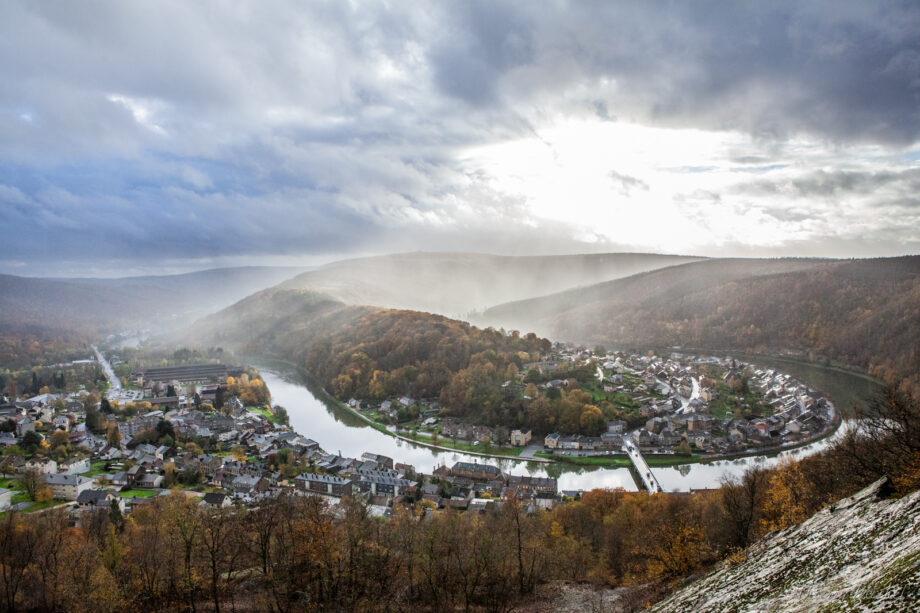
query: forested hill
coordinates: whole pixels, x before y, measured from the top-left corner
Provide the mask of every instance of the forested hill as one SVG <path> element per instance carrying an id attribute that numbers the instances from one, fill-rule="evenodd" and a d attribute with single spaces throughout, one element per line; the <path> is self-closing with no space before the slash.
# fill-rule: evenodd
<path id="1" fill-rule="evenodd" d="M 304 268 L 268 267 L 241 267 L 217 269 L 174 275 L 97 279 L 87 278 L 53 279 L 0 275 L 0 327 L 8 332 L 25 330 L 47 334 L 85 332 L 89 335 L 101 332 L 121 332 L 125 326 L 151 327 L 188 322 L 207 313 L 230 305 L 251 293 L 276 284 L 301 272 Z"/>
<path id="2" fill-rule="evenodd" d="M 861 260 L 710 260 L 682 265 L 544 298 L 504 305 L 486 311 L 481 318 L 486 323 L 531 329 L 556 339 L 608 344 L 621 347 L 680 346 L 716 350 L 762 352 L 799 351 L 812 357 L 823 357 L 864 369 L 888 382 L 904 377 L 904 387 L 920 391 L 920 270 L 919 256 Z"/>
<path id="3" fill-rule="evenodd" d="M 516 426 L 527 421 L 502 393 L 501 383 L 514 377 L 526 362 L 536 361 L 550 350 L 551 343 L 532 334 L 507 334 L 491 329 L 481 329 L 461 321 L 423 312 L 347 305 L 324 294 L 310 291 L 272 288 L 256 294 L 219 313 L 210 316 L 168 342 L 190 341 L 202 346 L 220 346 L 250 355 L 283 358 L 303 367 L 343 401 L 353 397 L 379 400 L 406 395 L 418 398 L 439 398 L 451 414 L 466 417 L 479 423 Z M 582 407 L 570 401 L 556 411 L 568 410 L 577 429 Z"/>
<path id="4" fill-rule="evenodd" d="M 515 257 L 465 253 L 409 253 L 340 261 L 303 274 L 283 284 L 283 289 L 309 289 L 329 294 L 350 304 L 369 304 L 378 306 L 434 312 L 456 317 L 465 315 L 470 311 L 513 300 L 533 297 L 627 276 L 680 263 L 701 260 L 697 257 L 627 253 Z"/>
<path id="5" fill-rule="evenodd" d="M 173 343 L 186 340 L 199 345 L 218 345 L 244 353 L 287 359 L 304 367 L 340 397 L 383 398 L 395 395 L 411 394 L 416 397 L 437 397 L 458 372 L 472 367 L 482 378 L 490 378 L 489 386 L 482 380 L 483 393 L 493 394 L 507 377 L 506 370 L 513 363 L 516 367 L 549 351 L 551 343 L 532 334 L 507 334 L 491 329 L 481 329 L 464 322 L 425 312 L 347 305 L 325 294 L 311 291 L 271 288 L 255 294 L 224 310 L 208 317 L 166 342 Z"/>

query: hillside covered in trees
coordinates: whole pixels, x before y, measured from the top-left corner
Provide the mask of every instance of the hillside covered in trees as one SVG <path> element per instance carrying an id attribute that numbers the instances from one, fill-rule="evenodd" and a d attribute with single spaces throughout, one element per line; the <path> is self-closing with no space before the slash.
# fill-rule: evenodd
<path id="1" fill-rule="evenodd" d="M 285 359 L 306 370 L 342 401 L 354 397 L 376 401 L 406 395 L 439 400 L 447 415 L 460 417 L 473 423 L 510 428 L 525 427 L 543 434 L 561 426 L 566 431 L 596 434 L 606 420 L 624 417 L 611 406 L 596 406 L 591 395 L 578 389 L 556 390 L 548 398 L 531 391 L 531 399 L 524 399 L 515 387 L 503 390 L 502 383 L 517 379 L 527 363 L 536 362 L 549 353 L 552 343 L 535 335 L 484 329 L 438 315 L 414 311 L 348 306 L 325 295 L 303 290 L 270 289 L 259 293 L 201 322 L 189 333 L 181 336 L 203 345 L 228 347 L 238 353 Z M 589 368 L 571 368 L 566 377 L 582 382 L 593 379 L 596 373 Z"/>
<path id="2" fill-rule="evenodd" d="M 490 427 L 530 429 L 537 435 L 558 431 L 597 436 L 605 429 L 607 420 L 623 419 L 635 424 L 644 421 L 627 395 L 598 396 L 582 389 L 585 384 L 596 380 L 596 370 L 588 364 L 575 365 L 561 360 L 555 370 L 545 372 L 529 366 L 550 356 L 551 342 L 532 333 L 505 332 L 418 311 L 349 306 L 314 291 L 270 288 L 200 322 L 189 332 L 176 336 L 175 342 L 192 340 L 199 345 L 226 347 L 240 354 L 284 359 L 304 369 L 342 402 L 354 397 L 378 402 L 403 396 L 439 401 L 443 415 Z M 567 385 L 542 391 L 536 385 L 554 379 L 564 379 Z"/>
<path id="3" fill-rule="evenodd" d="M 554 338 L 629 348 L 684 346 L 697 349 L 749 352 L 797 352 L 812 359 L 827 359 L 861 369 L 890 383 L 898 379 L 906 390 L 920 391 L 920 277 L 920 256 L 859 260 L 711 260 L 681 265 L 551 296 L 499 306 L 484 312 L 478 320 L 496 325 L 531 329 Z"/>

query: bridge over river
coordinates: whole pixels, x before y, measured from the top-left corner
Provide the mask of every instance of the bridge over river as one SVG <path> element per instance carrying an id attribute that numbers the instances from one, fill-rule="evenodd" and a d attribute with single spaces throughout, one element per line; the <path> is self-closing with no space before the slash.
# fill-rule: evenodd
<path id="1" fill-rule="evenodd" d="M 663 490 L 657 479 L 651 471 L 646 461 L 636 446 L 627 440 L 623 446 L 633 464 L 640 476 L 642 483 L 648 492 L 653 494 L 664 491 Z"/>

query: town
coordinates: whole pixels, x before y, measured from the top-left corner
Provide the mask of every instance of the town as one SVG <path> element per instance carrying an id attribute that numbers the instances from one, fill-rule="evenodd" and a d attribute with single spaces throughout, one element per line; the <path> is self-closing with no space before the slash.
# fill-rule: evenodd
<path id="1" fill-rule="evenodd" d="M 153 496 L 179 490 L 199 498 L 202 506 L 221 507 L 237 504 L 255 504 L 266 498 L 286 495 L 319 496 L 331 500 L 346 496 L 362 498 L 372 513 L 389 516 L 394 504 L 419 502 L 423 507 L 485 510 L 511 493 L 535 506 L 551 507 L 557 495 L 555 479 L 505 475 L 494 466 L 461 462 L 420 476 L 413 467 L 369 451 L 356 459 L 326 453 L 312 440 L 290 430 L 284 423 L 282 407 L 244 406 L 252 388 L 264 387 L 254 373 L 214 363 L 149 369 L 131 374 L 132 390 L 114 384 L 97 406 L 88 406 L 93 396 L 83 391 L 62 395 L 44 393 L 20 400 L 8 398 L 0 408 L 0 421 L 11 426 L 2 434 L 4 487 L 0 489 L 0 510 L 31 511 L 65 504 L 77 512 L 115 507 L 123 513 L 151 501 Z M 101 432 L 92 431 L 101 410 L 116 418 Z"/>
<path id="2" fill-rule="evenodd" d="M 263 499 L 284 496 L 318 496 L 332 504 L 345 497 L 362 499 L 372 514 L 388 517 L 397 505 L 417 504 L 426 509 L 448 508 L 482 512 L 513 495 L 530 509 L 549 508 L 580 496 L 580 492 L 559 492 L 555 478 L 508 474 L 491 464 L 460 461 L 423 475 L 410 465 L 370 450 L 356 458 L 324 452 L 320 443 L 290 429 L 285 408 L 271 405 L 269 391 L 255 370 L 215 363 L 184 364 L 132 370 L 113 353 L 108 361 L 98 350 L 95 358 L 66 366 L 90 371 L 86 381 L 97 380 L 105 394 L 81 389 L 54 394 L 44 385 L 38 394 L 18 399 L 15 384 L 6 386 L 7 396 L 0 409 L 3 484 L 0 490 L 0 510 L 37 511 L 64 504 L 76 514 L 88 510 L 113 510 L 124 514 L 158 496 L 180 491 L 197 498 L 204 507 L 259 504 Z M 353 411 L 381 422 L 390 421 L 419 442 L 466 445 L 480 455 L 506 457 L 508 448 L 527 452 L 519 457 L 549 461 L 615 457 L 632 460 L 646 489 L 661 492 L 643 459 L 665 456 L 684 459 L 778 449 L 810 441 L 826 433 L 837 421 L 832 403 L 787 375 L 729 359 L 608 353 L 559 344 L 539 362 L 528 364 L 519 377 L 502 385 L 505 392 L 535 396 L 577 386 L 629 408 L 628 419 L 608 420 L 598 436 L 551 431 L 535 439 L 531 431 L 469 424 L 443 414 L 436 400 L 415 400 L 405 395 L 376 404 L 352 398 L 347 404 Z M 554 377 L 573 368 L 590 369 L 590 382 Z M 55 386 L 64 380 L 63 369 L 49 382 Z M 33 386 L 43 382 L 33 372 Z"/>
<path id="3" fill-rule="evenodd" d="M 607 420 L 598 436 L 556 431 L 544 433 L 471 423 L 443 415 L 437 399 L 414 399 L 407 395 L 382 401 L 379 405 L 352 397 L 347 405 L 380 424 L 392 425 L 415 441 L 494 454 L 509 454 L 513 448 L 529 448 L 534 457 L 575 460 L 623 455 L 627 440 L 637 446 L 644 454 L 714 458 L 766 451 L 802 444 L 827 434 L 839 422 L 832 403 L 821 394 L 786 374 L 770 369 L 763 369 L 728 358 L 685 356 L 675 353 L 666 358 L 646 355 L 598 352 L 556 342 L 553 353 L 540 362 L 527 364 L 516 380 L 508 380 L 502 385 L 503 391 L 530 400 L 539 395 L 558 397 L 558 390 L 578 389 L 591 393 L 594 400 L 605 400 L 619 408 L 626 419 Z M 595 374 L 586 382 L 565 374 L 586 369 Z"/>

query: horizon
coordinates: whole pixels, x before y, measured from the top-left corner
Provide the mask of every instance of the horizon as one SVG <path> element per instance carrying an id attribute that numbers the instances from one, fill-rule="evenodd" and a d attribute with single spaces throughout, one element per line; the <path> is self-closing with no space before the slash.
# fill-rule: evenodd
<path id="1" fill-rule="evenodd" d="M 520 255 L 598 252 L 693 253 L 703 257 L 883 257 L 920 253 L 920 115 L 916 113 L 920 84 L 920 6 L 889 3 L 790 2 L 693 6 L 634 3 L 533 6 L 512 2 L 405 6 L 279 3 L 270 8 L 244 1 L 232 11 L 168 1 L 155 6 L 109 2 L 77 7 L 13 1 L 0 6 L 5 61 L 0 67 L 0 223 L 6 232 L 0 272 L 49 276 L 149 274 L 241 265 L 302 265 L 404 250 L 442 250 Z"/>
<path id="2" fill-rule="evenodd" d="M 25 275 L 5 270 L 0 270 L 0 275 L 4 275 L 53 281 L 84 280 L 110 280 L 151 277 L 169 277 L 224 270 L 235 270 L 252 268 L 301 270 L 307 272 L 346 262 L 402 256 L 469 256 L 476 256 L 502 258 L 543 258 L 618 255 L 656 256 L 668 256 L 694 258 L 701 260 L 716 260 L 731 259 L 754 260 L 765 259 L 770 260 L 783 259 L 832 260 L 840 261 L 855 260 L 873 260 L 918 257 L 920 253 L 908 253 L 897 255 L 873 256 L 811 256 L 801 255 L 771 256 L 705 256 L 693 254 L 681 253 L 619 251 L 615 252 L 592 252 L 508 254 L 466 251 L 431 251 L 417 250 L 353 256 L 329 259 L 321 263 L 307 264 L 245 264 L 221 266 L 210 266 L 182 269 L 153 269 L 141 270 L 131 274 L 123 274 L 113 271 L 109 274 L 90 274 L 69 276 L 57 274 L 35 275 Z M 679 266 L 689 264 L 694 262 L 686 262 L 668 266 Z"/>

